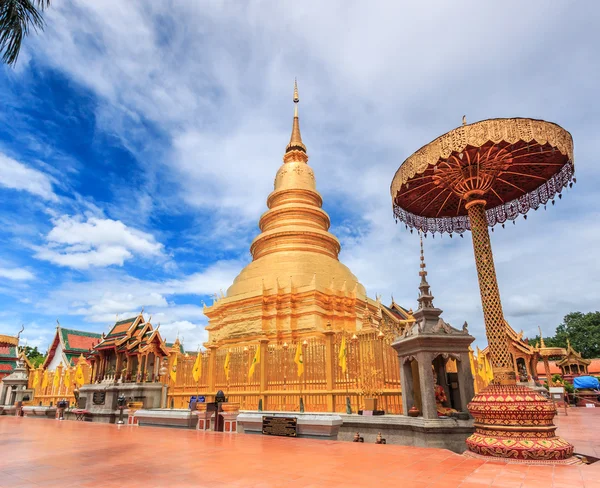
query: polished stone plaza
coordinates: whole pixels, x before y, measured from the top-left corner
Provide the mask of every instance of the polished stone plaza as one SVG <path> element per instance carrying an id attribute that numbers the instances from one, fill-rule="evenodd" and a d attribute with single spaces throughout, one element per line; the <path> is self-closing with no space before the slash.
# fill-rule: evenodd
<path id="1" fill-rule="evenodd" d="M 8 417 L 0 417 L 0 487 L 55 486 L 59 487 L 94 486 L 102 487 L 167 486 L 321 487 L 396 486 L 420 488 L 478 488 L 489 487 L 522 488 L 600 487 L 600 462 L 587 466 L 531 466 L 493 461 L 484 462 L 439 449 L 272 437 L 257 435 L 228 434 L 161 428 L 116 426 L 108 424 Z M 575 445 L 575 450 L 593 456 L 600 452 L 600 409 L 570 409 L 568 416 L 558 415 L 559 434 Z"/>

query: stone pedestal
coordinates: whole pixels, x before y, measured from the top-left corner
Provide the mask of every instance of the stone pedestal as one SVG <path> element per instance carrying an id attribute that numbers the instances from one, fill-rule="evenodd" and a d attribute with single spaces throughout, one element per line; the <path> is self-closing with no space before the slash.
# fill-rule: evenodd
<path id="1" fill-rule="evenodd" d="M 240 404 L 238 403 L 221 403 L 222 412 L 218 414 L 223 417 L 224 425 L 223 432 L 236 433 L 237 431 L 237 418 L 239 414 L 239 410 Z"/>
<path id="2" fill-rule="evenodd" d="M 151 409 L 153 410 L 140 409 L 135 414 L 139 426 L 154 426 L 169 427 L 189 429 L 194 429 L 196 426 L 196 418 L 195 413 L 187 409 Z"/>
<path id="3" fill-rule="evenodd" d="M 355 415 L 340 415 L 343 421 L 338 434 L 337 440 L 352 441 L 355 434 L 359 432 L 365 443 L 375 443 L 378 433 L 382 434 L 388 444 L 421 447 L 432 447 L 450 450 L 457 453 L 463 453 L 466 449 L 465 439 L 474 432 L 473 419 L 463 420 L 451 418 L 440 418 L 428 419 L 421 417 L 414 418 L 402 415 L 365 416 Z"/>
<path id="4" fill-rule="evenodd" d="M 90 413 L 93 422 L 115 423 L 119 416 L 119 410 L 117 407 L 117 399 L 122 393 L 128 402 L 137 404 L 141 404 L 140 408 L 149 409 L 160 408 L 163 391 L 166 387 L 160 383 L 124 383 L 122 384 L 113 383 L 109 384 L 94 384 L 84 385 L 80 388 L 79 395 L 79 405 Z"/>
<path id="5" fill-rule="evenodd" d="M 51 419 L 56 418 L 56 407 L 40 406 L 26 406 L 22 409 L 25 417 L 33 417 Z"/>
<path id="6" fill-rule="evenodd" d="M 262 416 L 289 417 L 295 417 L 297 420 L 297 429 L 298 437 L 315 438 L 319 438 L 333 440 L 337 439 L 339 429 L 342 424 L 342 419 L 339 414 L 329 413 L 309 413 L 287 412 L 270 412 L 240 411 L 237 418 L 238 430 L 244 433 L 249 433 L 262 434 Z"/>
<path id="7" fill-rule="evenodd" d="M 207 403 L 196 403 L 196 409 L 195 413 L 198 419 L 197 424 L 197 430 L 207 431 L 211 429 L 211 419 L 213 415 L 213 412 L 207 412 Z"/>
<path id="8" fill-rule="evenodd" d="M 127 406 L 128 408 L 127 413 L 128 417 L 127 424 L 130 425 L 138 425 L 138 420 L 135 416 L 135 414 L 139 409 L 143 408 L 143 402 L 129 402 Z"/>

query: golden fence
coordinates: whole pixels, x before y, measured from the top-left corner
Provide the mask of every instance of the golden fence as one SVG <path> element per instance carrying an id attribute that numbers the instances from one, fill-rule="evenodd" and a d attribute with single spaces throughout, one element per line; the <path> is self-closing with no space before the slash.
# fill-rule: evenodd
<path id="1" fill-rule="evenodd" d="M 77 368 L 73 367 L 65 368 L 60 364 L 55 371 L 48 371 L 43 369 L 41 365 L 36 369 L 29 370 L 28 387 L 34 390 L 34 398 L 23 404 L 48 406 L 54 405 L 61 400 L 67 400 L 71 406 L 75 405 L 75 397 L 73 392 L 76 385 L 76 374 Z M 90 383 L 91 375 L 91 368 L 86 364 L 82 366 L 84 378 L 84 384 Z M 55 380 L 58 375 L 58 380 Z M 44 382 L 47 385 L 43 386 Z"/>
<path id="2" fill-rule="evenodd" d="M 400 377 L 397 355 L 390 345 L 392 337 L 382 337 L 375 332 L 362 332 L 353 337 L 346 335 L 347 367 L 345 374 L 340 364 L 339 356 L 343 333 L 326 332 L 292 344 L 263 342 L 238 345 L 234 347 L 214 348 L 201 352 L 201 372 L 198 382 L 194 381 L 193 374 L 196 356 L 178 354 L 175 381 L 170 376 L 166 379 L 168 386 L 168 407 L 186 408 L 191 396 L 200 395 L 211 401 L 219 390 L 223 391 L 229 402 L 239 403 L 242 409 L 256 410 L 261 399 L 263 410 L 278 411 L 299 411 L 301 399 L 303 399 L 305 411 L 334 412 L 346 412 L 346 398 L 350 399 L 351 409 L 355 412 L 365 407 L 364 398 L 375 398 L 378 402 L 377 408 L 393 414 L 400 414 L 402 410 Z M 302 362 L 305 371 L 300 375 L 295 359 L 298 346 L 302 348 Z M 253 374 L 248 374 L 258 347 L 261 347 L 261 358 Z M 169 371 L 172 371 L 176 353 L 169 357 Z M 226 375 L 225 363 L 229 352 L 229 376 Z"/>

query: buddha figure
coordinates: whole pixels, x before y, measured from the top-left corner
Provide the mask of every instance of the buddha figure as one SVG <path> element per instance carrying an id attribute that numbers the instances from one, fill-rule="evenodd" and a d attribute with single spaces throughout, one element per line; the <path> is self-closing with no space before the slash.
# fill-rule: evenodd
<path id="1" fill-rule="evenodd" d="M 457 413 L 456 410 L 449 407 L 444 406 L 448 401 L 444 388 L 438 383 L 438 378 L 436 373 L 434 370 L 434 389 L 436 405 L 438 416 L 448 416 L 452 413 Z"/>

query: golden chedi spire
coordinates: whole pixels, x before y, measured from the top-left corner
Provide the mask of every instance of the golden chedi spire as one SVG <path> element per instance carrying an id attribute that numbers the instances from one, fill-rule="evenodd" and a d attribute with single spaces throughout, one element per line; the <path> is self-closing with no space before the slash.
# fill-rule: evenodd
<path id="1" fill-rule="evenodd" d="M 307 162 L 309 157 L 306 154 L 306 147 L 302 141 L 299 124 L 298 107 L 299 100 L 297 80 L 294 81 L 294 93 L 293 100 L 295 105 L 294 108 L 294 114 L 291 137 L 290 136 L 290 141 L 286 148 L 286 152 L 283 158 L 284 162 L 300 161 Z"/>
<path id="2" fill-rule="evenodd" d="M 349 290 L 357 287 L 358 296 L 365 298 L 365 290 L 348 268 L 339 262 L 340 243 L 336 237 L 328 231 L 330 226 L 329 216 L 322 208 L 322 197 L 316 189 L 314 172 L 308 164 L 308 155 L 301 137 L 298 112 L 298 86 L 295 82 L 293 99 L 295 106 L 291 137 L 283 158 L 284 163 L 277 172 L 274 183 L 274 190 L 267 198 L 268 209 L 260 218 L 259 225 L 261 232 L 253 241 L 250 248 L 253 260 L 247 267 L 243 269 L 227 292 L 226 300 L 232 297 L 250 293 L 262 293 L 263 287 L 270 290 L 277 282 L 288 283 L 292 275 L 295 290 L 307 286 L 326 290 L 333 281 L 338 289 L 345 281 Z"/>

